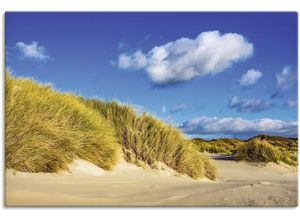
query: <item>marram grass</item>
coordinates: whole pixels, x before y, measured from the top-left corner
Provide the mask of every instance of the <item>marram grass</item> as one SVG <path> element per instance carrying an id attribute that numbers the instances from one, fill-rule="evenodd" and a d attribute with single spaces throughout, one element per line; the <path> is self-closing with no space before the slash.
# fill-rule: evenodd
<path id="1" fill-rule="evenodd" d="M 129 162 L 137 164 L 146 164 L 154 168 L 159 161 L 181 173 L 196 178 L 206 177 L 210 179 L 216 179 L 216 168 L 210 160 L 197 151 L 193 143 L 184 137 L 179 130 L 162 122 L 147 114 L 137 115 L 131 107 L 112 102 L 106 103 L 99 100 L 89 100 L 70 94 L 63 94 L 55 91 L 48 85 L 41 85 L 29 79 L 15 78 L 6 73 L 5 130 L 6 147 L 5 158 L 6 168 L 12 168 L 19 171 L 32 172 L 56 172 L 60 170 L 65 170 L 74 159 L 79 158 L 87 160 L 102 168 L 110 170 L 117 164 L 122 156 Z"/>
<path id="2" fill-rule="evenodd" d="M 99 112 L 101 116 L 102 116 L 112 123 L 116 130 L 118 141 L 122 146 L 125 159 L 129 162 L 139 164 L 142 162 L 150 166 L 155 167 L 156 162 L 161 162 L 172 168 L 180 173 L 187 174 L 194 178 L 208 177 L 210 179 L 215 179 L 216 175 L 216 169 L 210 160 L 197 151 L 194 145 L 190 140 L 186 139 L 178 129 L 164 123 L 145 113 L 141 115 L 137 115 L 131 107 L 121 105 L 116 102 L 105 103 L 98 100 L 93 99 L 89 100 L 84 100 L 86 104 Z"/>
<path id="3" fill-rule="evenodd" d="M 76 158 L 86 159 L 100 167 L 108 170 L 112 169 L 117 163 L 120 157 L 121 149 L 115 138 L 115 131 L 106 120 L 93 110 L 87 107 L 82 103 L 74 95 L 68 94 L 62 94 L 53 91 L 49 85 L 39 85 L 35 82 L 29 79 L 18 79 L 6 74 L 5 96 L 5 134 L 6 146 L 5 159 L 6 167 L 27 172 L 58 172 L 56 171 L 67 169 L 69 163 Z"/>
<path id="4" fill-rule="evenodd" d="M 241 146 L 237 152 L 237 159 L 240 160 L 245 160 L 255 162 L 266 162 L 264 163 L 272 162 L 277 163 L 281 162 L 285 163 L 289 165 L 296 166 L 297 164 L 297 152 L 291 152 L 286 150 L 282 150 L 278 147 L 274 146 L 266 141 L 267 140 L 263 140 L 256 138 L 255 138 L 241 145 Z"/>

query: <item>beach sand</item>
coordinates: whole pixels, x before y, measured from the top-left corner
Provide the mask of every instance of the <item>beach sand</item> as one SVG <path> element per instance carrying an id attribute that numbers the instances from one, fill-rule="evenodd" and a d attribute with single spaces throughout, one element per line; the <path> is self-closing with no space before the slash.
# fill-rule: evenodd
<path id="1" fill-rule="evenodd" d="M 51 174 L 39 173 L 24 173 L 11 170 L 6 170 L 6 206 L 13 206 L 297 206 L 297 171 L 286 167 L 273 164 L 266 165 L 246 162 L 237 162 L 230 160 L 215 160 L 218 170 L 218 179 L 214 182 L 206 179 L 202 180 L 194 180 L 188 177 L 180 177 L 170 169 L 163 168 L 158 170 L 145 169 L 123 162 L 113 171 L 107 172 L 86 161 L 77 160 L 70 167 L 70 173 Z"/>

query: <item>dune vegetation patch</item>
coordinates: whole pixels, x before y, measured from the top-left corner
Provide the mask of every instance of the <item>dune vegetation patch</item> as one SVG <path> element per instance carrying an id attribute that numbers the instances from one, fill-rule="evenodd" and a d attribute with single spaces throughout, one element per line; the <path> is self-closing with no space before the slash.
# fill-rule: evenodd
<path id="1" fill-rule="evenodd" d="M 195 138 L 191 141 L 195 144 L 195 148 L 200 152 L 214 153 L 221 154 L 231 155 L 235 156 L 237 160 L 244 160 L 256 162 L 272 162 L 277 163 L 282 162 L 292 166 L 298 166 L 298 140 L 294 138 L 288 138 L 277 136 L 259 135 L 246 140 L 241 140 L 234 138 L 223 138 L 210 140 L 206 140 L 199 138 Z"/>
<path id="2" fill-rule="evenodd" d="M 152 116 L 146 113 L 139 115 L 130 107 L 125 105 L 121 105 L 116 102 L 110 102 L 106 103 L 95 99 L 85 100 L 86 104 L 99 112 L 104 117 L 114 125 L 119 143 L 123 146 L 123 151 L 126 161 L 140 165 L 143 163 L 155 168 L 156 162 L 161 162 L 165 164 L 180 173 L 186 174 L 194 178 L 206 177 L 210 179 L 216 179 L 216 168 L 210 160 L 197 151 L 193 143 L 182 134 L 179 130 L 156 119 Z"/>
<path id="3" fill-rule="evenodd" d="M 256 162 L 267 162 L 265 163 L 272 162 L 277 163 L 281 162 L 285 163 L 289 165 L 295 166 L 299 163 L 297 163 L 297 158 L 296 154 L 297 152 L 292 153 L 286 150 L 283 150 L 279 148 L 281 147 L 276 147 L 265 140 L 262 140 L 258 138 L 255 138 L 250 140 L 244 144 L 240 147 L 237 153 L 237 160 L 244 160 Z"/>
<path id="4" fill-rule="evenodd" d="M 142 166 L 148 166 L 155 168 L 156 162 L 161 162 L 180 173 L 196 178 L 206 177 L 210 179 L 216 179 L 216 168 L 209 159 L 196 150 L 195 145 L 177 129 L 145 113 L 138 116 L 132 107 L 114 102 L 106 102 L 94 99 L 87 99 L 70 94 L 55 92 L 50 85 L 40 84 L 31 79 L 15 78 L 6 72 L 5 99 L 5 138 L 6 142 L 5 151 L 5 159 L 6 167 L 25 172 L 57 172 L 61 170 L 66 170 L 73 161 L 79 159 L 84 159 L 106 170 L 112 170 L 122 157 L 127 161 Z"/>
<path id="5" fill-rule="evenodd" d="M 242 146 L 237 153 L 237 159 L 240 160 L 244 160 L 256 162 L 271 162 L 278 163 L 280 159 L 281 156 L 281 152 L 266 141 L 262 141 L 257 139 L 253 139 Z"/>
<path id="6" fill-rule="evenodd" d="M 72 161 L 77 158 L 85 159 L 102 168 L 108 170 L 112 169 L 117 163 L 120 157 L 121 149 L 115 137 L 115 130 L 106 119 L 93 110 L 87 107 L 79 101 L 77 97 L 71 94 L 63 94 L 53 91 L 50 85 L 40 85 L 30 79 L 14 78 L 7 73 L 5 81 L 6 82 L 5 89 L 5 160 L 6 168 L 11 168 L 19 171 L 30 172 L 56 172 L 60 170 L 65 170 Z"/>
<path id="7" fill-rule="evenodd" d="M 243 141 L 240 141 L 242 140 L 231 138 L 233 139 L 225 138 L 215 139 L 207 141 L 203 139 L 199 138 L 195 138 L 192 140 L 195 145 L 196 145 L 197 150 L 201 152 L 205 152 L 221 154 L 230 154 L 232 155 L 236 153 L 240 146 Z"/>

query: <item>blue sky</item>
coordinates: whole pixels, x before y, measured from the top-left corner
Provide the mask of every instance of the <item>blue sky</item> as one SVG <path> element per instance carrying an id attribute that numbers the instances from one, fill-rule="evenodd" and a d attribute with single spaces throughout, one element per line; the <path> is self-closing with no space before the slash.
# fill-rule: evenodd
<path id="1" fill-rule="evenodd" d="M 132 105 L 140 111 L 146 111 L 180 128 L 189 135 L 208 138 L 217 137 L 238 137 L 245 138 L 262 133 L 286 136 L 297 136 L 297 46 L 297 13 L 292 13 L 6 13 L 6 66 L 17 76 L 33 77 L 40 82 L 51 82 L 56 90 L 73 92 L 86 97 L 98 97 L 107 100 L 116 99 Z"/>

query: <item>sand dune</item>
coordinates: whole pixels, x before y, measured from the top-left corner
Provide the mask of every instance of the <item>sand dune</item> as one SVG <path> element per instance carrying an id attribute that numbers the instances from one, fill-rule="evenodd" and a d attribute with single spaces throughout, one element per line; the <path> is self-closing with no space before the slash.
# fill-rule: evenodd
<path id="1" fill-rule="evenodd" d="M 105 171 L 86 161 L 77 160 L 70 167 L 70 173 L 65 172 L 60 174 L 44 174 L 24 173 L 7 170 L 6 175 L 6 205 L 11 206 L 61 206 L 121 206 L 297 206 L 297 171 L 281 166 L 273 164 L 265 165 L 260 165 L 252 163 L 240 162 L 236 162 L 229 160 L 214 160 L 218 168 L 218 178 L 216 182 L 205 180 L 198 181 L 187 177 L 178 177 L 175 171 L 162 166 L 161 170 L 146 170 L 124 162 L 119 165 L 114 171 L 110 172 Z"/>

